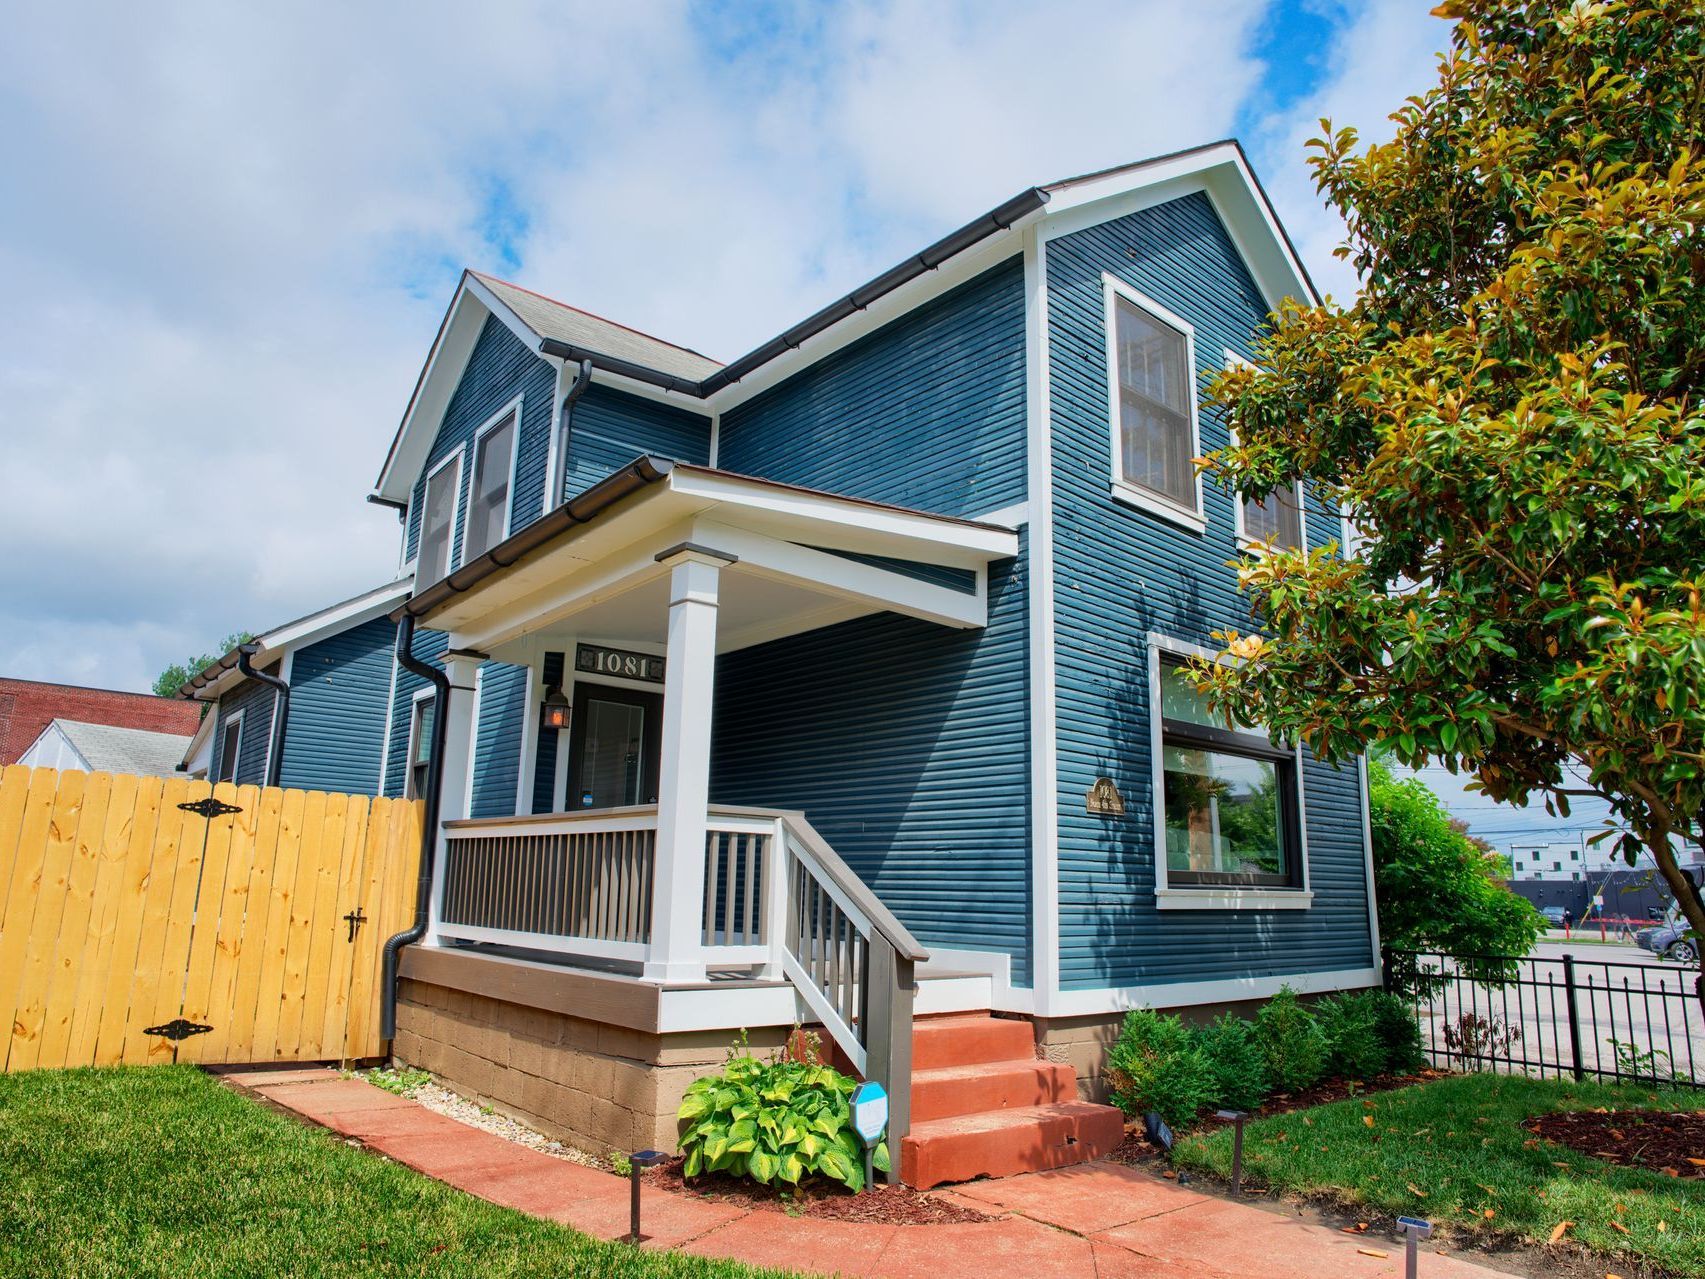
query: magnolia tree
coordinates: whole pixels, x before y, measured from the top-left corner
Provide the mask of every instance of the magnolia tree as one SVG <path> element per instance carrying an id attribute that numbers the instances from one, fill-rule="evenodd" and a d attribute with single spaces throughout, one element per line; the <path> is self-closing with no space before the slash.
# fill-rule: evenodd
<path id="1" fill-rule="evenodd" d="M 1411 766 L 1440 759 L 1494 798 L 1568 812 L 1570 795 L 1593 794 L 1610 802 L 1627 859 L 1648 851 L 1695 930 L 1705 934 L 1705 908 L 1681 865 L 1700 853 L 1705 780 L 1705 163 L 1690 151 L 1705 138 L 1705 9 L 1696 0 L 1454 1 L 1433 11 L 1455 23 L 1436 86 L 1398 111 L 1393 141 L 1363 148 L 1348 128 L 1311 143 L 1318 188 L 1347 221 L 1346 256 L 1363 282 L 1352 307 L 1287 305 L 1274 318 L 1254 365 L 1228 371 L 1211 388 L 1240 443 L 1205 460 L 1208 472 L 1244 494 L 1265 495 L 1301 476 L 1346 513 L 1354 553 L 1271 553 L 1241 570 L 1257 630 L 1221 635 L 1229 660 L 1196 668 L 1204 689 L 1223 712 L 1301 739 L 1323 758 L 1344 760 L 1378 742 Z"/>

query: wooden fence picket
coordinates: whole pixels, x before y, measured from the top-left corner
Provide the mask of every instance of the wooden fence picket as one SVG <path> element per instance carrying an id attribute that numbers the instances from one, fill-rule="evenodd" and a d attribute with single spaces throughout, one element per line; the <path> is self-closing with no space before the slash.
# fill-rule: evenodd
<path id="1" fill-rule="evenodd" d="M 370 1058 L 378 1055 L 379 945 L 411 920 L 420 845 L 420 808 L 416 802 L 225 784 L 8 766 L 0 769 L 0 1018 L 10 1031 L 0 1049 L 0 1068 L 14 1070 L 179 1060 L 213 1063 Z"/>

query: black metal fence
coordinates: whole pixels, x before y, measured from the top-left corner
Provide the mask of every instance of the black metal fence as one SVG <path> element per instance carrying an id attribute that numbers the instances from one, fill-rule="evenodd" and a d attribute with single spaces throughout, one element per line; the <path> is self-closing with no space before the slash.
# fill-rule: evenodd
<path id="1" fill-rule="evenodd" d="M 1667 963 L 1585 960 L 1572 957 L 1465 955 L 1453 957 L 1434 952 L 1386 951 L 1386 987 L 1413 1002 L 1429 1058 L 1439 1068 L 1462 1071 L 1494 1071 L 1705 1087 L 1705 1013 L 1697 990 L 1698 970 Z"/>

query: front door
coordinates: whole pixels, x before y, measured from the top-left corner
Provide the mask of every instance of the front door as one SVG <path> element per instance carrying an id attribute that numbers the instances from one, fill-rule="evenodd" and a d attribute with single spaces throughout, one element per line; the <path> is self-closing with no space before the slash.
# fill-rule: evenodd
<path id="1" fill-rule="evenodd" d="M 578 681 L 571 714 L 568 805 L 570 809 L 608 808 L 657 802 L 661 731 L 662 695 Z"/>

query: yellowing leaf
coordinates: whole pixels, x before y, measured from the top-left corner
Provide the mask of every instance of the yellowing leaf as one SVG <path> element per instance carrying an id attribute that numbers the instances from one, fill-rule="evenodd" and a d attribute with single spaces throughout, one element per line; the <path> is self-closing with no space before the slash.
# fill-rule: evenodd
<path id="1" fill-rule="evenodd" d="M 1558 1223 L 1551 1232 L 1548 1242 L 1554 1244 L 1558 1242 L 1569 1229 L 1573 1223 L 1568 1220 L 1563 1220 Z"/>
<path id="2" fill-rule="evenodd" d="M 1412 1182 L 1405 1183 L 1408 1190 L 1417 1197 L 1423 1198 L 1427 1197 L 1427 1192 L 1423 1191 Z"/>
<path id="3" fill-rule="evenodd" d="M 1363 1118 L 1364 1125 L 1371 1128 L 1375 1125 L 1375 1118 L 1371 1115 L 1365 1115 Z"/>

